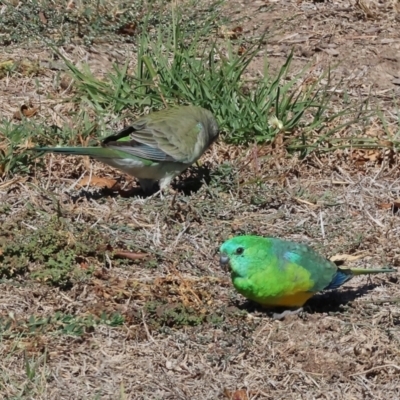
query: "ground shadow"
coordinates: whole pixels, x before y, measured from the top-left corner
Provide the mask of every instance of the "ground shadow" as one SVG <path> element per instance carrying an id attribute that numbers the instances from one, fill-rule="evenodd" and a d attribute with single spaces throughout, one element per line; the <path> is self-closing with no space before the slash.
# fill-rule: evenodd
<path id="1" fill-rule="evenodd" d="M 344 312 L 344 306 L 358 298 L 363 296 L 377 287 L 381 285 L 372 283 L 367 283 L 355 289 L 345 288 L 339 291 L 332 290 L 327 292 L 319 293 L 314 296 L 306 303 L 305 307 L 306 311 L 312 314 L 316 313 L 337 312 Z"/>
<path id="2" fill-rule="evenodd" d="M 134 188 L 122 189 L 118 188 L 116 189 L 110 188 L 88 189 L 80 189 L 77 193 L 70 194 L 70 198 L 74 204 L 83 199 L 90 200 L 98 200 L 104 198 L 114 198 L 121 197 L 125 198 L 138 197 L 148 197 L 153 193 L 146 194 L 142 191 L 140 187 L 132 187 Z"/>
<path id="3" fill-rule="evenodd" d="M 311 299 L 307 301 L 303 308 L 306 313 L 313 314 L 318 314 L 331 312 L 338 313 L 343 313 L 345 310 L 345 305 L 366 294 L 378 286 L 378 284 L 368 283 L 356 289 L 348 289 L 344 288 L 340 291 L 334 290 L 316 294 Z M 273 316 L 274 313 L 281 313 L 288 309 L 279 307 L 271 309 L 264 308 L 252 301 L 247 301 L 237 306 L 238 308 L 250 312 L 256 311 L 267 314 L 269 316 Z"/>
<path id="4" fill-rule="evenodd" d="M 98 200 L 105 197 L 113 197 L 111 198 L 121 197 L 125 198 L 138 197 L 146 198 L 151 196 L 159 190 L 158 184 L 155 184 L 152 191 L 145 193 L 139 186 L 125 189 L 121 189 L 121 183 L 119 180 L 113 188 L 98 188 L 80 189 L 77 193 L 71 194 L 71 200 L 75 203 L 84 197 L 87 200 Z M 211 170 L 209 166 L 205 165 L 203 166 L 197 166 L 191 167 L 186 171 L 185 175 L 172 183 L 172 188 L 177 192 L 188 196 L 200 190 L 204 183 L 209 184 L 211 180 Z"/>
<path id="5" fill-rule="evenodd" d="M 196 193 L 200 190 L 204 183 L 208 185 L 211 181 L 211 168 L 207 164 L 200 166 L 193 166 L 188 169 L 184 177 L 182 177 L 177 181 L 172 184 L 173 189 L 187 196 L 193 194 L 191 193 Z"/>

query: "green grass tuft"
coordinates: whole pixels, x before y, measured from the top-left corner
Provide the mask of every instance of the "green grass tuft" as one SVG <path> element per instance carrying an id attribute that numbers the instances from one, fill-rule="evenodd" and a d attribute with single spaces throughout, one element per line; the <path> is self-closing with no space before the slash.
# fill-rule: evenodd
<path id="1" fill-rule="evenodd" d="M 159 27 L 156 33 L 144 29 L 138 37 L 137 61 L 134 68 L 130 67 L 129 59 L 124 65 L 115 65 L 104 80 L 95 77 L 86 65 L 80 69 L 64 58 L 74 80 L 76 89 L 75 102 L 81 102 L 95 111 L 97 115 L 112 115 L 124 113 L 125 117 L 129 116 L 128 110 L 141 110 L 145 106 L 154 109 L 180 104 L 193 104 L 207 108 L 214 113 L 225 135 L 225 141 L 236 144 L 270 143 L 281 133 L 287 140 L 288 148 L 308 153 L 329 141 L 333 134 L 365 116 L 359 112 L 356 119 L 349 118 L 355 113 L 354 107 L 347 106 L 336 112 L 332 107 L 332 98 L 335 92 L 332 88 L 329 71 L 315 78 L 309 65 L 293 76 L 291 68 L 294 53 L 290 53 L 276 75 L 271 75 L 266 58 L 263 74 L 258 80 L 249 80 L 246 76 L 247 67 L 258 54 L 264 38 L 251 45 L 244 54 L 239 55 L 230 41 L 216 41 L 210 34 L 213 22 L 212 16 L 195 29 L 189 41 L 187 33 L 191 31 L 191 25 L 172 7 L 169 25 Z"/>
<path id="2" fill-rule="evenodd" d="M 109 126 L 123 119 L 125 124 L 142 112 L 145 107 L 154 110 L 180 104 L 193 104 L 207 108 L 214 113 L 224 133 L 224 140 L 231 144 L 271 143 L 280 135 L 286 148 L 292 152 L 300 152 L 303 157 L 316 150 L 329 151 L 348 146 L 374 148 L 376 143 L 366 143 L 366 139 L 359 139 L 357 132 L 349 137 L 337 137 L 337 133 L 346 131 L 353 124 L 367 123 L 371 115 L 367 103 L 356 104 L 343 101 L 343 107 L 339 109 L 333 105 L 339 89 L 346 101 L 346 89 L 343 83 L 332 84 L 329 70 L 324 73 L 318 73 L 309 65 L 296 73 L 292 72 L 293 53 L 290 53 L 278 72 L 272 74 L 266 58 L 262 76 L 255 79 L 247 76 L 248 67 L 258 54 L 266 39 L 262 37 L 249 44 L 244 54 L 239 54 L 237 49 L 240 39 L 232 45 L 231 39 L 220 39 L 215 35 L 218 3 L 214 3 L 196 24 L 190 12 L 181 13 L 175 6 L 164 7 L 158 2 L 141 12 L 140 25 L 135 36 L 136 48 L 123 64 L 114 64 L 112 69 L 102 78 L 95 76 L 87 65 L 77 67 L 57 50 L 54 39 L 50 45 L 57 56 L 63 59 L 73 79 L 73 97 L 65 100 L 76 105 L 72 121 L 56 130 L 45 129 L 33 136 L 34 143 L 40 145 L 82 145 L 82 140 L 95 137 L 99 138 L 110 134 Z M 32 138 L 32 130 L 24 119 L 18 126 L 5 122 L 0 125 L 0 138 L 5 144 L 0 144 L 0 171 L 2 175 L 20 172 L 29 173 L 32 158 L 21 148 L 21 144 Z M 102 25 L 96 25 L 96 17 L 106 10 L 106 3 L 94 9 L 93 3 L 84 14 L 100 31 Z"/>

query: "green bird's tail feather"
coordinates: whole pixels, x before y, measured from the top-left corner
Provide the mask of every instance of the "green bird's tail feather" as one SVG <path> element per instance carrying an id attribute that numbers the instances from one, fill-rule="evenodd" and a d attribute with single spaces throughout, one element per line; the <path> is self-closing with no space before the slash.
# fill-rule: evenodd
<path id="1" fill-rule="evenodd" d="M 325 289 L 335 289 L 341 286 L 341 285 L 357 275 L 375 274 L 382 273 L 393 273 L 397 271 L 391 268 L 379 269 L 370 269 L 348 268 L 338 268 L 338 269 L 331 282 Z"/>
<path id="2" fill-rule="evenodd" d="M 61 154 L 72 155 L 91 156 L 95 158 L 100 158 L 104 159 L 109 158 L 119 158 L 124 154 L 120 151 L 107 148 L 99 147 L 38 147 L 31 150 L 43 153 L 56 153 Z"/>
<path id="3" fill-rule="evenodd" d="M 346 273 L 346 272 L 354 276 L 359 275 L 371 274 L 386 273 L 392 273 L 396 272 L 396 269 L 391 268 L 375 269 L 368 269 L 354 268 L 344 269 L 340 268 L 340 270 Z"/>

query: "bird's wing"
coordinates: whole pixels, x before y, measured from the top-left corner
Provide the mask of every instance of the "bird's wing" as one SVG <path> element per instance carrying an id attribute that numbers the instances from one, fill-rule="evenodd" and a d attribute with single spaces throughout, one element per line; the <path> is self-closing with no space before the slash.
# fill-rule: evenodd
<path id="1" fill-rule="evenodd" d="M 145 127 L 142 130 L 134 125 L 131 125 L 114 134 L 107 137 L 102 141 L 102 146 L 107 148 L 119 150 L 127 153 L 133 156 L 157 162 L 168 161 L 176 161 L 176 160 L 160 148 L 149 129 Z M 141 135 L 145 134 L 146 140 L 141 139 L 140 141 L 136 139 L 139 133 Z"/>
<path id="2" fill-rule="evenodd" d="M 192 113 L 189 106 L 176 109 L 171 109 L 151 114 L 141 118 L 128 127 L 117 133 L 106 138 L 103 142 L 103 146 L 114 148 L 128 153 L 135 156 L 158 162 L 163 161 L 168 161 L 186 163 L 191 164 L 199 158 L 207 146 L 208 142 L 204 125 Z"/>
<path id="3" fill-rule="evenodd" d="M 293 242 L 286 242 L 283 246 L 280 242 L 274 247 L 279 254 L 278 258 L 280 261 L 280 266 L 283 270 L 288 263 L 293 263 L 306 270 L 310 273 L 310 279 L 313 283 L 313 287 L 309 291 L 315 292 L 320 291 L 328 287 L 331 283 L 337 271 L 336 265 L 321 255 L 315 252 L 313 249 L 306 245 Z"/>

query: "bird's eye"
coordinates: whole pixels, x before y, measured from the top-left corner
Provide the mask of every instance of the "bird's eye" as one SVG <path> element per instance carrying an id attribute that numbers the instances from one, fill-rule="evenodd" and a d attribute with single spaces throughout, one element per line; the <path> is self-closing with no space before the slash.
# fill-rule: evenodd
<path id="1" fill-rule="evenodd" d="M 236 254 L 239 255 L 243 254 L 244 250 L 244 248 L 242 247 L 238 247 L 236 250 Z"/>

